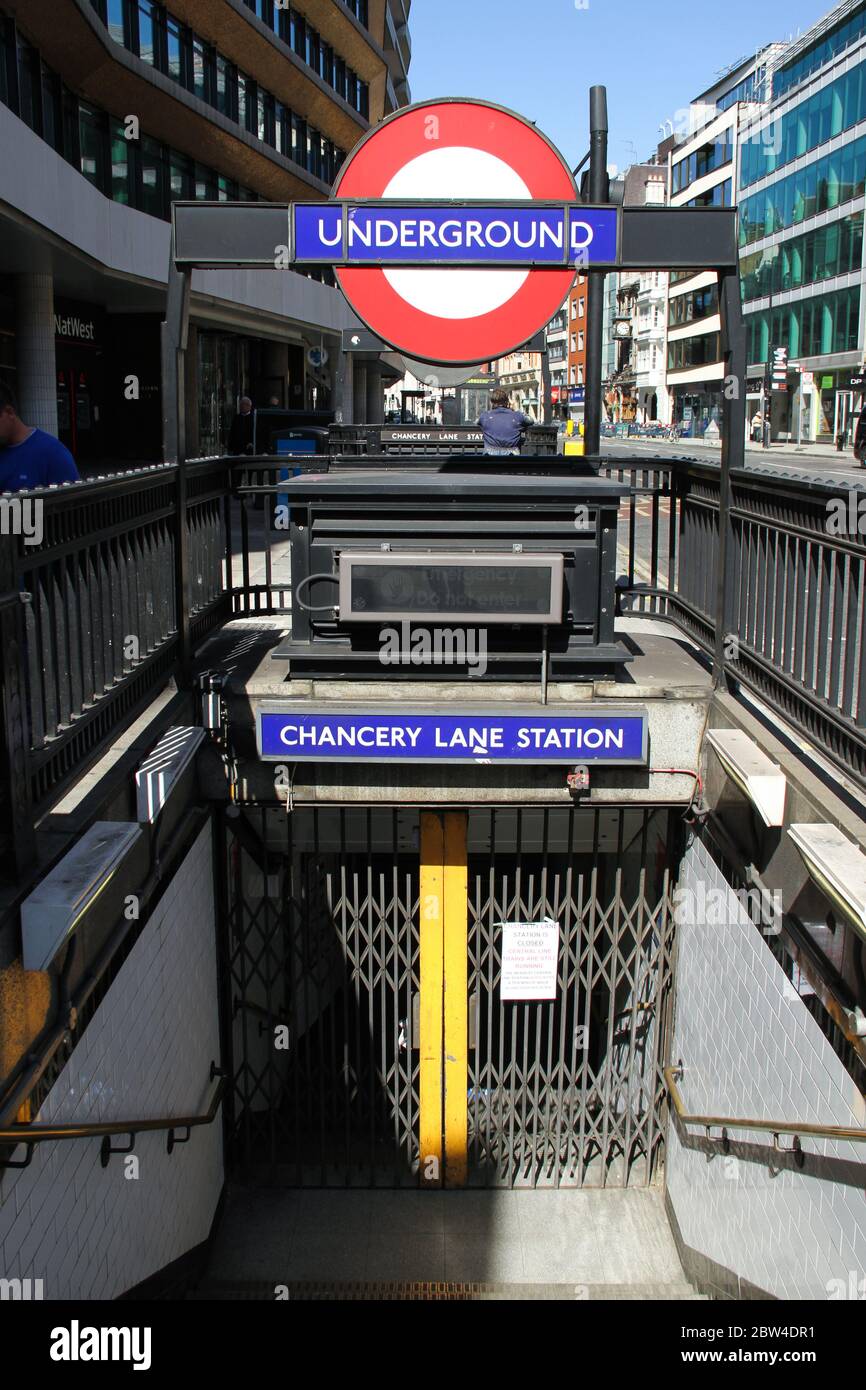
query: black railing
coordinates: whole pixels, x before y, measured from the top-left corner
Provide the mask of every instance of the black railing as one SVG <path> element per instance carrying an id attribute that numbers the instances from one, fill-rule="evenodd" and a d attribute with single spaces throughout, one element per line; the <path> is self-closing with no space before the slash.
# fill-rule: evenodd
<path id="1" fill-rule="evenodd" d="M 621 521 L 620 550 L 627 558 L 627 583 L 631 611 L 668 615 L 709 655 L 716 655 L 717 633 L 724 634 L 722 666 L 716 681 L 751 690 L 858 783 L 866 787 L 866 545 L 854 522 L 866 490 L 858 483 L 844 491 L 839 484 L 747 469 L 733 470 L 728 518 L 728 553 L 723 584 L 719 584 L 720 522 L 720 473 L 718 467 L 692 460 L 658 460 L 650 464 L 607 460 L 602 469 L 612 477 L 633 482 L 635 494 Z"/>
<path id="2" fill-rule="evenodd" d="M 3 799 L 0 808 L 4 860 L 19 874 L 34 860 L 34 822 L 144 708 L 167 682 L 188 670 L 191 650 L 231 615 L 231 596 L 225 580 L 230 555 L 228 478 L 225 461 L 187 464 L 183 487 L 177 465 L 164 465 L 4 499 L 7 510 L 0 545 L 0 587 L 10 600 L 0 608 L 2 644 Z M 16 504 L 27 525 L 14 525 Z M 182 595 L 183 619 L 180 623 L 178 595 Z"/>
<path id="3" fill-rule="evenodd" d="M 4 523 L 0 537 L 0 638 L 3 652 L 0 756 L 0 851 L 16 877 L 34 862 L 34 825 L 56 799 L 146 707 L 170 679 L 188 687 L 194 650 L 232 615 L 285 615 L 292 605 L 287 532 L 278 485 L 287 468 L 319 469 L 333 466 L 327 458 L 310 458 L 217 459 L 158 466 L 21 496 L 20 501 L 39 505 L 40 534 Z M 834 516 L 857 515 L 864 488 L 852 485 L 853 509 L 837 485 L 749 469 L 733 471 L 730 504 L 720 527 L 721 471 L 711 463 L 661 457 L 637 461 L 601 460 L 604 474 L 631 483 L 634 493 L 620 516 L 620 605 L 631 613 L 670 618 L 713 660 L 717 684 L 749 689 L 857 782 L 866 788 L 866 546 L 856 528 L 828 524 Z M 719 553 L 724 528 L 727 556 L 724 583 L 719 582 Z"/>

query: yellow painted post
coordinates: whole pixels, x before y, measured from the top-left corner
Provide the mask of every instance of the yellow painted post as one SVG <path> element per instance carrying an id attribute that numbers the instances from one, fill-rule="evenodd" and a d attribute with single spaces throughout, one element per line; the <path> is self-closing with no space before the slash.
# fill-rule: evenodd
<path id="1" fill-rule="evenodd" d="M 468 935 L 467 812 L 447 812 L 445 816 L 444 838 L 444 1113 L 446 1186 L 451 1187 L 465 1186 L 467 1177 L 468 1117 Z"/>
<path id="2" fill-rule="evenodd" d="M 444 976 L 443 941 L 444 910 L 443 895 L 444 832 L 441 814 L 421 812 L 420 823 L 419 933 L 420 955 L 419 1047 L 420 1066 L 419 1087 L 419 1141 L 420 1185 L 425 1188 L 441 1188 L 443 1180 L 443 983 Z"/>

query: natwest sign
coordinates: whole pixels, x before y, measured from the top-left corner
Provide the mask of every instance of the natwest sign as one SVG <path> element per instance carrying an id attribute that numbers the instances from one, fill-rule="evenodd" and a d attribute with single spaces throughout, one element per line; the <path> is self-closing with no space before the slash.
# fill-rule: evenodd
<path id="1" fill-rule="evenodd" d="M 574 281 L 576 262 L 617 260 L 617 211 L 579 207 L 573 176 L 561 155 L 533 125 L 508 110 L 478 101 L 460 99 L 422 103 L 394 114 L 367 135 L 348 158 L 333 191 L 342 206 L 295 207 L 295 258 L 349 261 L 335 270 L 342 291 L 366 327 L 403 353 L 445 366 L 502 357 L 529 339 L 561 307 Z"/>

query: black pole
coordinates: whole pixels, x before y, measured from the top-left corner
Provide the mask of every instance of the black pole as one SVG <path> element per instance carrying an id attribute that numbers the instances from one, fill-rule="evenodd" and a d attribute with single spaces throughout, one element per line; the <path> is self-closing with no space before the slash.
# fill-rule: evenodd
<path id="1" fill-rule="evenodd" d="M 736 580 L 737 560 L 731 508 L 731 471 L 744 468 L 745 457 L 746 387 L 746 330 L 742 310 L 739 269 L 729 267 L 719 274 L 719 296 L 725 376 L 723 387 L 723 410 L 720 470 L 718 558 L 713 671 L 713 688 L 726 689 L 729 657 L 728 638 L 739 636 L 736 612 Z"/>
<path id="2" fill-rule="evenodd" d="M 587 347 L 586 351 L 584 440 L 586 456 L 597 456 L 600 450 L 603 333 L 605 272 L 590 272 L 588 276 L 587 305 Z M 609 198 L 609 182 L 607 172 L 608 124 L 606 87 L 594 85 L 590 90 L 590 154 L 588 191 L 590 204 L 605 204 Z"/>

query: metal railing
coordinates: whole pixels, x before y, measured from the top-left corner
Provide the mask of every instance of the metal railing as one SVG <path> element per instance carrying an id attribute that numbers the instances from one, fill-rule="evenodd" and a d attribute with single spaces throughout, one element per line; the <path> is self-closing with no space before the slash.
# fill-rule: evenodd
<path id="1" fill-rule="evenodd" d="M 195 648 L 234 614 L 286 615 L 292 605 L 287 531 L 275 525 L 274 496 L 287 469 L 329 467 L 325 459 L 214 459 L 148 468 L 26 495 L 41 507 L 41 536 L 0 533 L 0 733 L 0 837 L 5 860 L 19 876 L 34 860 L 34 825 L 64 788 L 81 775 L 170 680 L 189 687 Z M 601 473 L 631 483 L 634 493 L 621 514 L 620 544 L 625 563 L 619 603 L 631 613 L 669 618 L 713 660 L 715 684 L 752 691 L 860 785 L 866 787 L 866 552 L 862 535 L 828 528 L 828 504 L 841 493 L 837 485 L 744 468 L 732 471 L 729 506 L 717 464 L 660 455 L 649 460 L 600 459 Z M 724 580 L 718 571 L 720 552 L 726 554 Z"/>
<path id="2" fill-rule="evenodd" d="M 636 492 L 622 518 L 621 551 L 628 557 L 624 586 L 633 612 L 667 615 L 714 660 L 715 684 L 749 689 L 860 785 L 866 787 L 866 550 L 863 535 L 828 526 L 842 500 L 847 515 L 850 503 L 839 484 L 747 469 L 732 470 L 730 507 L 721 515 L 720 469 L 712 464 L 685 459 L 658 459 L 647 462 L 602 461 L 604 474 L 633 483 Z M 718 571 L 723 530 L 728 544 L 724 577 Z M 851 493 L 866 499 L 862 486 L 852 484 Z"/>
<path id="3" fill-rule="evenodd" d="M 217 1080 L 207 1107 L 201 1114 L 128 1120 L 93 1121 L 28 1124 L 20 1124 L 0 1130 L 0 1147 L 16 1148 L 23 1145 L 27 1152 L 22 1160 L 0 1157 L 0 1168 L 27 1168 L 32 1160 L 35 1144 L 43 1142 L 54 1142 L 102 1137 L 101 1164 L 106 1168 L 112 1154 L 125 1154 L 134 1151 L 136 1136 L 142 1132 L 167 1131 L 167 1153 L 171 1154 L 178 1145 L 188 1142 L 193 1128 L 210 1125 L 216 1117 L 226 1086 L 225 1074 L 212 1061 L 208 1080 Z M 112 1146 L 111 1137 L 128 1134 L 130 1142 L 126 1148 Z M 178 1137 L 178 1130 L 187 1130 L 185 1137 Z"/>
<path id="4" fill-rule="evenodd" d="M 59 488 L 38 490 L 16 500 L 29 508 L 28 529 L 6 525 L 0 539 L 0 590 L 10 601 L 0 605 L 2 756 L 0 831 L 5 861 L 19 874 L 34 860 L 34 820 L 101 754 L 108 742 L 130 724 L 169 680 L 188 681 L 193 649 L 231 615 L 232 603 L 226 575 L 231 553 L 228 476 L 224 459 L 185 465 L 161 465 Z"/>
<path id="5" fill-rule="evenodd" d="M 663 1069 L 664 1081 L 676 1116 L 682 1125 L 704 1128 L 708 1139 L 713 1138 L 712 1131 L 717 1129 L 724 1152 L 729 1146 L 728 1129 L 735 1129 L 773 1134 L 774 1146 L 778 1152 L 793 1152 L 802 1163 L 801 1136 L 842 1141 L 866 1142 L 866 1128 L 763 1119 L 691 1113 L 687 1110 L 678 1085 L 685 1073 L 682 1060 Z M 784 1150 L 779 1143 L 779 1135 L 794 1135 L 795 1139 L 792 1150 Z"/>

